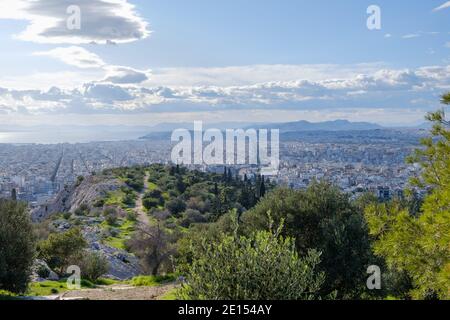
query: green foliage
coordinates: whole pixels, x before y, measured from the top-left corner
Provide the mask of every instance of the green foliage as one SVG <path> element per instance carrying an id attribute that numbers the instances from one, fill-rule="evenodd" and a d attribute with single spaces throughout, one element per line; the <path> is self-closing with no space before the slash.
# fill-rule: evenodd
<path id="1" fill-rule="evenodd" d="M 300 255 L 304 255 L 311 249 L 316 249 L 322 253 L 319 269 L 325 273 L 326 277 L 322 290 L 322 294 L 330 294 L 337 291 L 337 298 L 359 298 L 366 289 L 366 270 L 372 259 L 368 234 L 363 214 L 356 204 L 351 202 L 348 196 L 335 187 L 325 182 L 318 183 L 314 181 L 307 190 L 278 189 L 268 195 L 258 203 L 256 207 L 243 214 L 241 218 L 242 230 L 244 234 L 250 234 L 256 230 L 266 230 L 270 225 L 270 219 L 266 216 L 269 211 L 276 224 L 285 221 L 284 236 L 296 238 L 296 246 Z"/>
<path id="2" fill-rule="evenodd" d="M 86 279 L 92 282 L 96 282 L 101 276 L 107 273 L 109 269 L 109 265 L 105 257 L 103 257 L 100 253 L 92 252 L 85 252 L 83 255 L 80 266 L 82 278 Z"/>
<path id="3" fill-rule="evenodd" d="M 224 235 L 220 241 L 214 242 L 203 241 L 201 250 L 193 250 L 193 263 L 179 271 L 186 276 L 186 280 L 178 294 L 182 299 L 240 300 L 255 300 L 316 299 L 320 298 L 319 292 L 324 280 L 324 275 L 315 269 L 320 261 L 320 254 L 313 250 L 301 257 L 297 253 L 293 239 L 280 236 L 280 228 L 276 233 L 261 231 L 253 233 L 251 237 L 240 236 L 236 234 L 229 236 Z"/>
<path id="4" fill-rule="evenodd" d="M 21 293 L 26 289 L 31 272 L 31 268 L 35 254 L 35 241 L 31 222 L 25 205 L 11 200 L 4 200 L 0 199 L 0 290 L 5 290 L 17 293 Z"/>
<path id="5" fill-rule="evenodd" d="M 141 226 L 133 235 L 132 239 L 127 243 L 133 251 L 142 261 L 144 266 L 151 275 L 155 276 L 159 274 L 163 268 L 170 269 L 170 259 L 175 251 L 175 243 L 177 238 L 176 234 L 170 233 L 162 227 L 161 223 L 159 221 L 155 226 Z"/>
<path id="6" fill-rule="evenodd" d="M 11 300 L 16 300 L 18 299 L 17 294 L 14 293 L 9 291 L 4 290 L 0 290 L 0 301 Z"/>
<path id="7" fill-rule="evenodd" d="M 46 261 L 48 265 L 60 275 L 64 275 L 68 266 L 69 266 L 80 258 L 87 244 L 81 233 L 80 229 L 74 228 L 63 233 L 53 233 L 49 235 L 48 239 L 39 243 L 39 256 Z"/>
<path id="8" fill-rule="evenodd" d="M 419 163 L 423 169 L 421 175 L 412 179 L 412 184 L 422 188 L 427 187 L 430 191 L 425 199 L 420 212 L 414 213 L 394 202 L 386 205 L 372 205 L 367 208 L 366 213 L 371 235 L 376 239 L 374 246 L 375 254 L 385 259 L 388 266 L 393 269 L 406 273 L 412 280 L 413 288 L 409 293 L 413 298 L 420 299 L 450 299 L 450 156 L 450 137 L 449 122 L 445 120 L 445 114 L 443 110 L 428 115 L 427 119 L 434 123 L 430 136 L 422 141 L 423 148 L 416 151 L 409 161 L 411 163 Z M 443 103 L 450 104 L 450 94 L 448 93 L 441 98 Z"/>
<path id="9" fill-rule="evenodd" d="M 118 219 L 118 213 L 116 208 L 112 207 L 108 207 L 103 211 L 103 215 L 108 225 L 113 226 L 117 223 Z"/>
<path id="10" fill-rule="evenodd" d="M 129 282 L 130 285 L 138 287 L 143 286 L 152 287 L 171 282 L 175 281 L 176 277 L 172 274 L 168 274 L 170 275 L 152 276 L 139 276 L 132 278 Z"/>
<path id="11" fill-rule="evenodd" d="M 177 198 L 170 201 L 166 204 L 166 208 L 174 215 L 178 215 L 183 212 L 186 208 L 186 205 L 184 201 L 178 198 Z"/>
<path id="12" fill-rule="evenodd" d="M 67 284 L 67 279 L 63 279 L 56 281 L 34 282 L 30 284 L 27 290 L 26 295 L 31 296 L 46 296 L 64 293 L 64 292 L 68 291 Z M 85 280 L 81 280 L 81 288 L 84 289 L 95 288 L 95 286 L 92 282 Z"/>

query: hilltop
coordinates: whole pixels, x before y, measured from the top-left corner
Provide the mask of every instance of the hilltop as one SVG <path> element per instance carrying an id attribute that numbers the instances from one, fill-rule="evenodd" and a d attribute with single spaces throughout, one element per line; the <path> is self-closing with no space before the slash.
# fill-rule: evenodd
<path id="1" fill-rule="evenodd" d="M 116 280 L 126 280 L 144 274 L 164 274 L 174 271 L 168 256 L 176 253 L 176 244 L 192 224 L 206 224 L 216 221 L 220 216 L 233 209 L 242 212 L 254 206 L 260 195 L 271 187 L 270 183 L 260 177 L 243 180 L 239 178 L 229 169 L 224 169 L 224 174 L 205 173 L 176 166 L 167 166 L 156 164 L 150 166 L 110 169 L 91 176 L 81 177 L 71 186 L 66 186 L 52 202 L 32 212 L 32 217 L 43 235 L 43 241 L 49 234 L 63 233 L 78 227 L 87 242 L 89 251 L 101 254 L 108 261 L 108 272 L 103 276 Z M 149 262 L 147 247 L 153 246 L 143 234 L 153 232 L 157 228 L 161 231 L 159 241 L 161 256 Z M 141 247 L 146 240 L 146 248 Z M 264 190 L 260 189 L 262 183 Z"/>

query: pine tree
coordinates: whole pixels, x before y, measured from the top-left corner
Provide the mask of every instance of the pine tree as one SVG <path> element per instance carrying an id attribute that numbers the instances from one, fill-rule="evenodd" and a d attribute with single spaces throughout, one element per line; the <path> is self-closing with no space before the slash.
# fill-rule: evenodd
<path id="1" fill-rule="evenodd" d="M 261 175 L 258 174 L 256 177 L 256 181 L 255 186 L 256 190 L 255 191 L 256 199 L 259 199 L 260 198 L 261 184 Z"/>
<path id="2" fill-rule="evenodd" d="M 13 201 L 17 201 L 17 191 L 14 187 L 11 192 L 11 198 Z"/>
<path id="3" fill-rule="evenodd" d="M 265 195 L 266 191 L 265 185 L 265 181 L 264 176 L 262 176 L 260 190 L 260 196 L 262 199 Z"/>
<path id="4" fill-rule="evenodd" d="M 223 182 L 226 182 L 227 180 L 228 175 L 227 174 L 227 167 L 224 167 L 223 180 L 222 178 Z"/>

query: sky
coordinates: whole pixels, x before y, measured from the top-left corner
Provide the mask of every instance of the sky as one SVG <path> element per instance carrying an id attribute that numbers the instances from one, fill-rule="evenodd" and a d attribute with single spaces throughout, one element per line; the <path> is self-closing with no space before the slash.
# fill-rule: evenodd
<path id="1" fill-rule="evenodd" d="M 339 119 L 374 122 L 386 125 L 413 125 L 422 123 L 426 112 L 439 108 L 439 96 L 450 88 L 450 1 L 440 0 L 412 1 L 408 0 L 351 0 L 343 1 L 263 0 L 214 0 L 1 0 L 0 8 L 0 128 L 36 125 L 151 125 L 161 122 L 209 121 L 280 122 L 299 120 L 319 121 Z M 376 29 L 368 28 L 368 20 L 379 22 Z M 379 13 L 367 9 L 374 5 L 379 9 Z"/>

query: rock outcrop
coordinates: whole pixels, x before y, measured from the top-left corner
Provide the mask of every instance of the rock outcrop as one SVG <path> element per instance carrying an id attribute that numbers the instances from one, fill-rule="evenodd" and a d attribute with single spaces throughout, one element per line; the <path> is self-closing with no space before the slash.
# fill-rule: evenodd
<path id="1" fill-rule="evenodd" d="M 63 212 L 73 212 L 83 204 L 86 204 L 92 207 L 92 206 L 96 200 L 106 195 L 108 192 L 117 190 L 124 185 L 122 182 L 117 179 L 111 177 L 100 175 L 102 176 L 91 176 L 87 177 L 80 183 L 65 187 L 57 196 L 53 201 L 32 211 L 31 216 L 33 222 L 41 222 L 53 214 Z"/>

